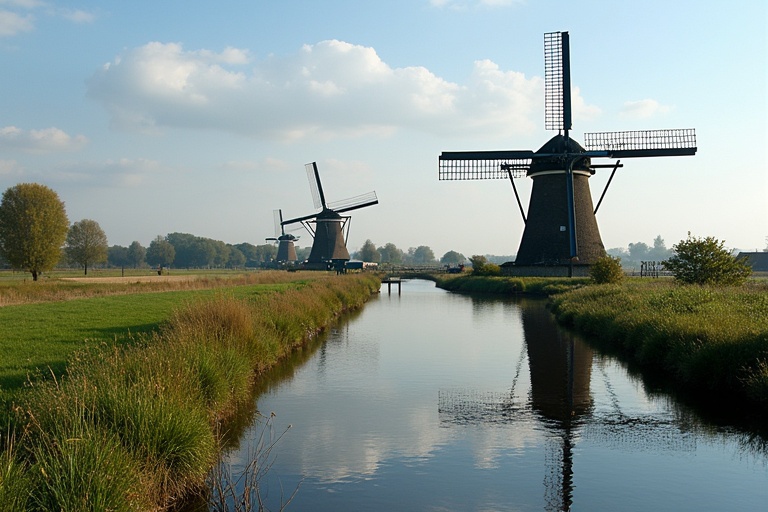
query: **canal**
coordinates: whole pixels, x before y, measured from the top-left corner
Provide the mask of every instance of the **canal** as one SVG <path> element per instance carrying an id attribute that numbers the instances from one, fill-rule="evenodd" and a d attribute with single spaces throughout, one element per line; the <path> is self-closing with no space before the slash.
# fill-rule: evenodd
<path id="1" fill-rule="evenodd" d="M 764 441 L 736 428 L 712 425 L 664 394 L 652 394 L 616 360 L 598 355 L 576 336 L 555 325 L 542 300 L 478 298 L 444 292 L 425 280 L 404 281 L 401 294 L 388 294 L 386 287 L 362 309 L 336 326 L 299 366 L 277 373 L 255 403 L 262 416 L 246 428 L 226 460 L 235 481 L 265 438 L 279 439 L 262 462 L 270 466 L 259 482 L 260 499 L 268 510 L 276 511 L 291 498 L 287 511 L 563 511 L 595 511 L 768 510 L 768 458 Z"/>

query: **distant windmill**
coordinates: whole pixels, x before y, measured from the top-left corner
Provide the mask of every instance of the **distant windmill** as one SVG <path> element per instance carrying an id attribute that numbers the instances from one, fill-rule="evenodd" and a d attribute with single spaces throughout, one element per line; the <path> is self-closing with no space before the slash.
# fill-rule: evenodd
<path id="1" fill-rule="evenodd" d="M 275 236 L 266 238 L 267 241 L 276 241 L 278 244 L 278 249 L 276 259 L 278 263 L 294 262 L 298 260 L 295 248 L 295 241 L 300 238 L 290 233 L 286 234 L 284 226 L 282 224 L 282 210 L 278 209 L 273 211 L 275 226 Z"/>
<path id="2" fill-rule="evenodd" d="M 537 151 L 527 150 L 480 151 L 472 152 L 443 152 L 439 157 L 439 180 L 507 179 L 511 181 L 525 225 L 524 231 L 514 266 L 570 265 L 572 273 L 573 263 L 590 264 L 605 254 L 595 215 L 617 168 L 622 167 L 619 160 L 609 165 L 592 165 L 591 158 L 619 158 L 695 155 L 696 151 L 695 129 L 684 129 L 593 133 L 584 134 L 586 149 L 568 136 L 571 126 L 571 99 L 569 37 L 568 32 L 545 33 L 545 128 L 560 132 Z M 612 167 L 613 171 L 594 210 L 588 180 L 596 168 Z M 513 180 L 524 176 L 532 177 L 533 181 L 527 219 Z"/>
<path id="3" fill-rule="evenodd" d="M 316 161 L 305 165 L 314 202 L 315 209 L 320 211 L 313 214 L 280 222 L 282 226 L 301 222 L 314 238 L 312 248 L 307 263 L 312 266 L 323 267 L 333 265 L 338 267 L 351 258 L 346 246 L 349 229 L 349 221 L 351 217 L 339 215 L 342 213 L 378 204 L 378 200 L 374 191 L 369 193 L 333 203 L 327 203 L 324 195 Z"/>

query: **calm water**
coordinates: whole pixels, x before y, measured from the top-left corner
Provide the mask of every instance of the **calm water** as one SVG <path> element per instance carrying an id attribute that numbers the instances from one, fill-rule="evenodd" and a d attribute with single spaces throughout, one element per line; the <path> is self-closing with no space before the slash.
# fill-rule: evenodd
<path id="1" fill-rule="evenodd" d="M 618 362 L 597 355 L 577 338 L 556 326 L 541 301 L 479 299 L 444 292 L 425 280 L 404 282 L 401 295 L 383 293 L 328 335 L 326 342 L 288 376 L 279 377 L 258 399 L 257 408 L 263 414 L 275 413 L 267 433 L 277 436 L 291 425 L 270 456 L 272 467 L 261 482 L 262 499 L 270 510 L 276 510 L 298 488 L 287 511 L 524 511 L 559 510 L 592 511 L 768 510 L 768 457 L 764 449 L 733 429 L 711 426 L 668 398 L 650 395 Z M 247 462 L 265 429 L 263 419 L 248 427 L 228 461 L 235 474 Z"/>

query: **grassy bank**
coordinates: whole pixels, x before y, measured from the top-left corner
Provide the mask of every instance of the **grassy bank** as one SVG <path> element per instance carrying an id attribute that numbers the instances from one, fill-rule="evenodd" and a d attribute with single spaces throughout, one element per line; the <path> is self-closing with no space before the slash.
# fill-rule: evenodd
<path id="1" fill-rule="evenodd" d="M 179 305 L 201 297 L 212 297 L 215 293 L 249 294 L 262 293 L 300 286 L 308 279 L 308 274 L 276 272 L 236 273 L 209 276 L 190 274 L 175 277 L 171 280 L 156 277 L 146 281 L 137 281 L 138 277 L 104 280 L 95 278 L 79 281 L 63 279 L 50 279 L 33 283 L 19 280 L 0 283 L 0 314 L 0 398 L 21 387 L 28 375 L 38 368 L 51 369 L 55 375 L 62 372 L 70 355 L 88 345 L 107 343 L 122 343 L 132 335 L 154 331 Z"/>
<path id="2" fill-rule="evenodd" d="M 438 287 L 451 291 L 466 293 L 489 293 L 508 294 L 523 293 L 546 296 L 552 295 L 589 284 L 590 280 L 586 278 L 548 278 L 526 277 L 501 277 L 441 274 L 428 277 L 435 281 Z"/>
<path id="3" fill-rule="evenodd" d="M 223 291 L 176 309 L 158 330 L 138 335 L 122 345 L 98 346 L 75 353 L 61 378 L 36 381 L 22 393 L 4 417 L 0 471 L 0 502 L 5 510 L 152 510 L 165 507 L 191 492 L 200 490 L 217 456 L 220 424 L 248 397 L 254 379 L 333 320 L 342 310 L 360 307 L 379 286 L 378 279 L 366 275 L 326 276 L 270 293 L 251 287 L 237 288 L 238 292 Z"/>
<path id="4" fill-rule="evenodd" d="M 749 401 L 768 416 L 768 285 L 755 283 L 737 288 L 717 288 L 697 286 L 682 286 L 671 282 L 657 280 L 649 281 L 632 280 L 620 285 L 588 286 L 552 297 L 553 311 L 559 320 L 588 335 L 603 348 L 622 355 L 637 363 L 645 371 L 661 375 L 677 387 L 716 400 Z"/>
<path id="5" fill-rule="evenodd" d="M 513 294 L 526 293 L 549 296 L 553 312 L 559 321 L 590 337 L 590 341 L 605 351 L 618 356 L 635 365 L 646 374 L 664 382 L 669 386 L 697 397 L 719 403 L 730 402 L 746 405 L 755 414 L 768 418 L 768 281 L 754 280 L 741 287 L 721 288 L 677 284 L 671 280 L 629 279 L 617 285 L 594 285 L 587 279 L 569 279 L 451 276 L 432 276 L 440 288 L 460 292 Z"/>

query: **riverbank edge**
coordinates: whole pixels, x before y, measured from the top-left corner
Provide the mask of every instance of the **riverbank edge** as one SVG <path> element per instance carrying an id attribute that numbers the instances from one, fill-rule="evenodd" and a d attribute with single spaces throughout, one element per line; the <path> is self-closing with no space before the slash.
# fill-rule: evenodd
<path id="1" fill-rule="evenodd" d="M 205 489 L 205 481 L 220 455 L 221 428 L 243 402 L 251 397 L 251 390 L 261 375 L 307 343 L 345 312 L 360 308 L 380 289 L 380 279 L 369 273 L 317 279 L 297 289 L 259 295 L 251 302 L 224 296 L 180 308 L 159 333 L 136 340 L 131 346 L 90 351 L 73 358 L 63 378 L 34 382 L 2 418 L 6 434 L 0 442 L 0 501 L 5 511 L 45 510 L 164 510 Z"/>
<path id="2" fill-rule="evenodd" d="M 751 333 L 738 339 L 720 340 L 716 343 L 708 343 L 697 326 L 686 326 L 684 322 L 676 322 L 674 310 L 659 312 L 668 315 L 662 320 L 655 314 L 624 319 L 627 309 L 641 309 L 639 302 L 648 301 L 648 297 L 615 301 L 615 291 L 626 285 L 593 285 L 589 279 L 523 278 L 468 276 L 453 277 L 434 275 L 426 278 L 435 281 L 439 288 L 460 293 L 487 293 L 500 295 L 521 294 L 549 298 L 548 306 L 559 323 L 581 334 L 588 335 L 590 344 L 604 353 L 617 358 L 629 366 L 654 388 L 670 392 L 709 412 L 737 411 L 742 415 L 746 410 L 749 421 L 760 425 L 764 432 L 768 423 L 768 332 Z M 693 292 L 690 304 L 675 304 L 680 317 L 696 310 L 699 294 Z M 674 295 L 675 300 L 685 300 L 685 290 L 701 291 L 703 287 L 675 285 L 680 292 Z M 602 291 L 591 294 L 589 307 L 585 306 L 584 289 L 597 290 L 599 286 Z M 663 291 L 672 297 L 675 291 Z"/>

